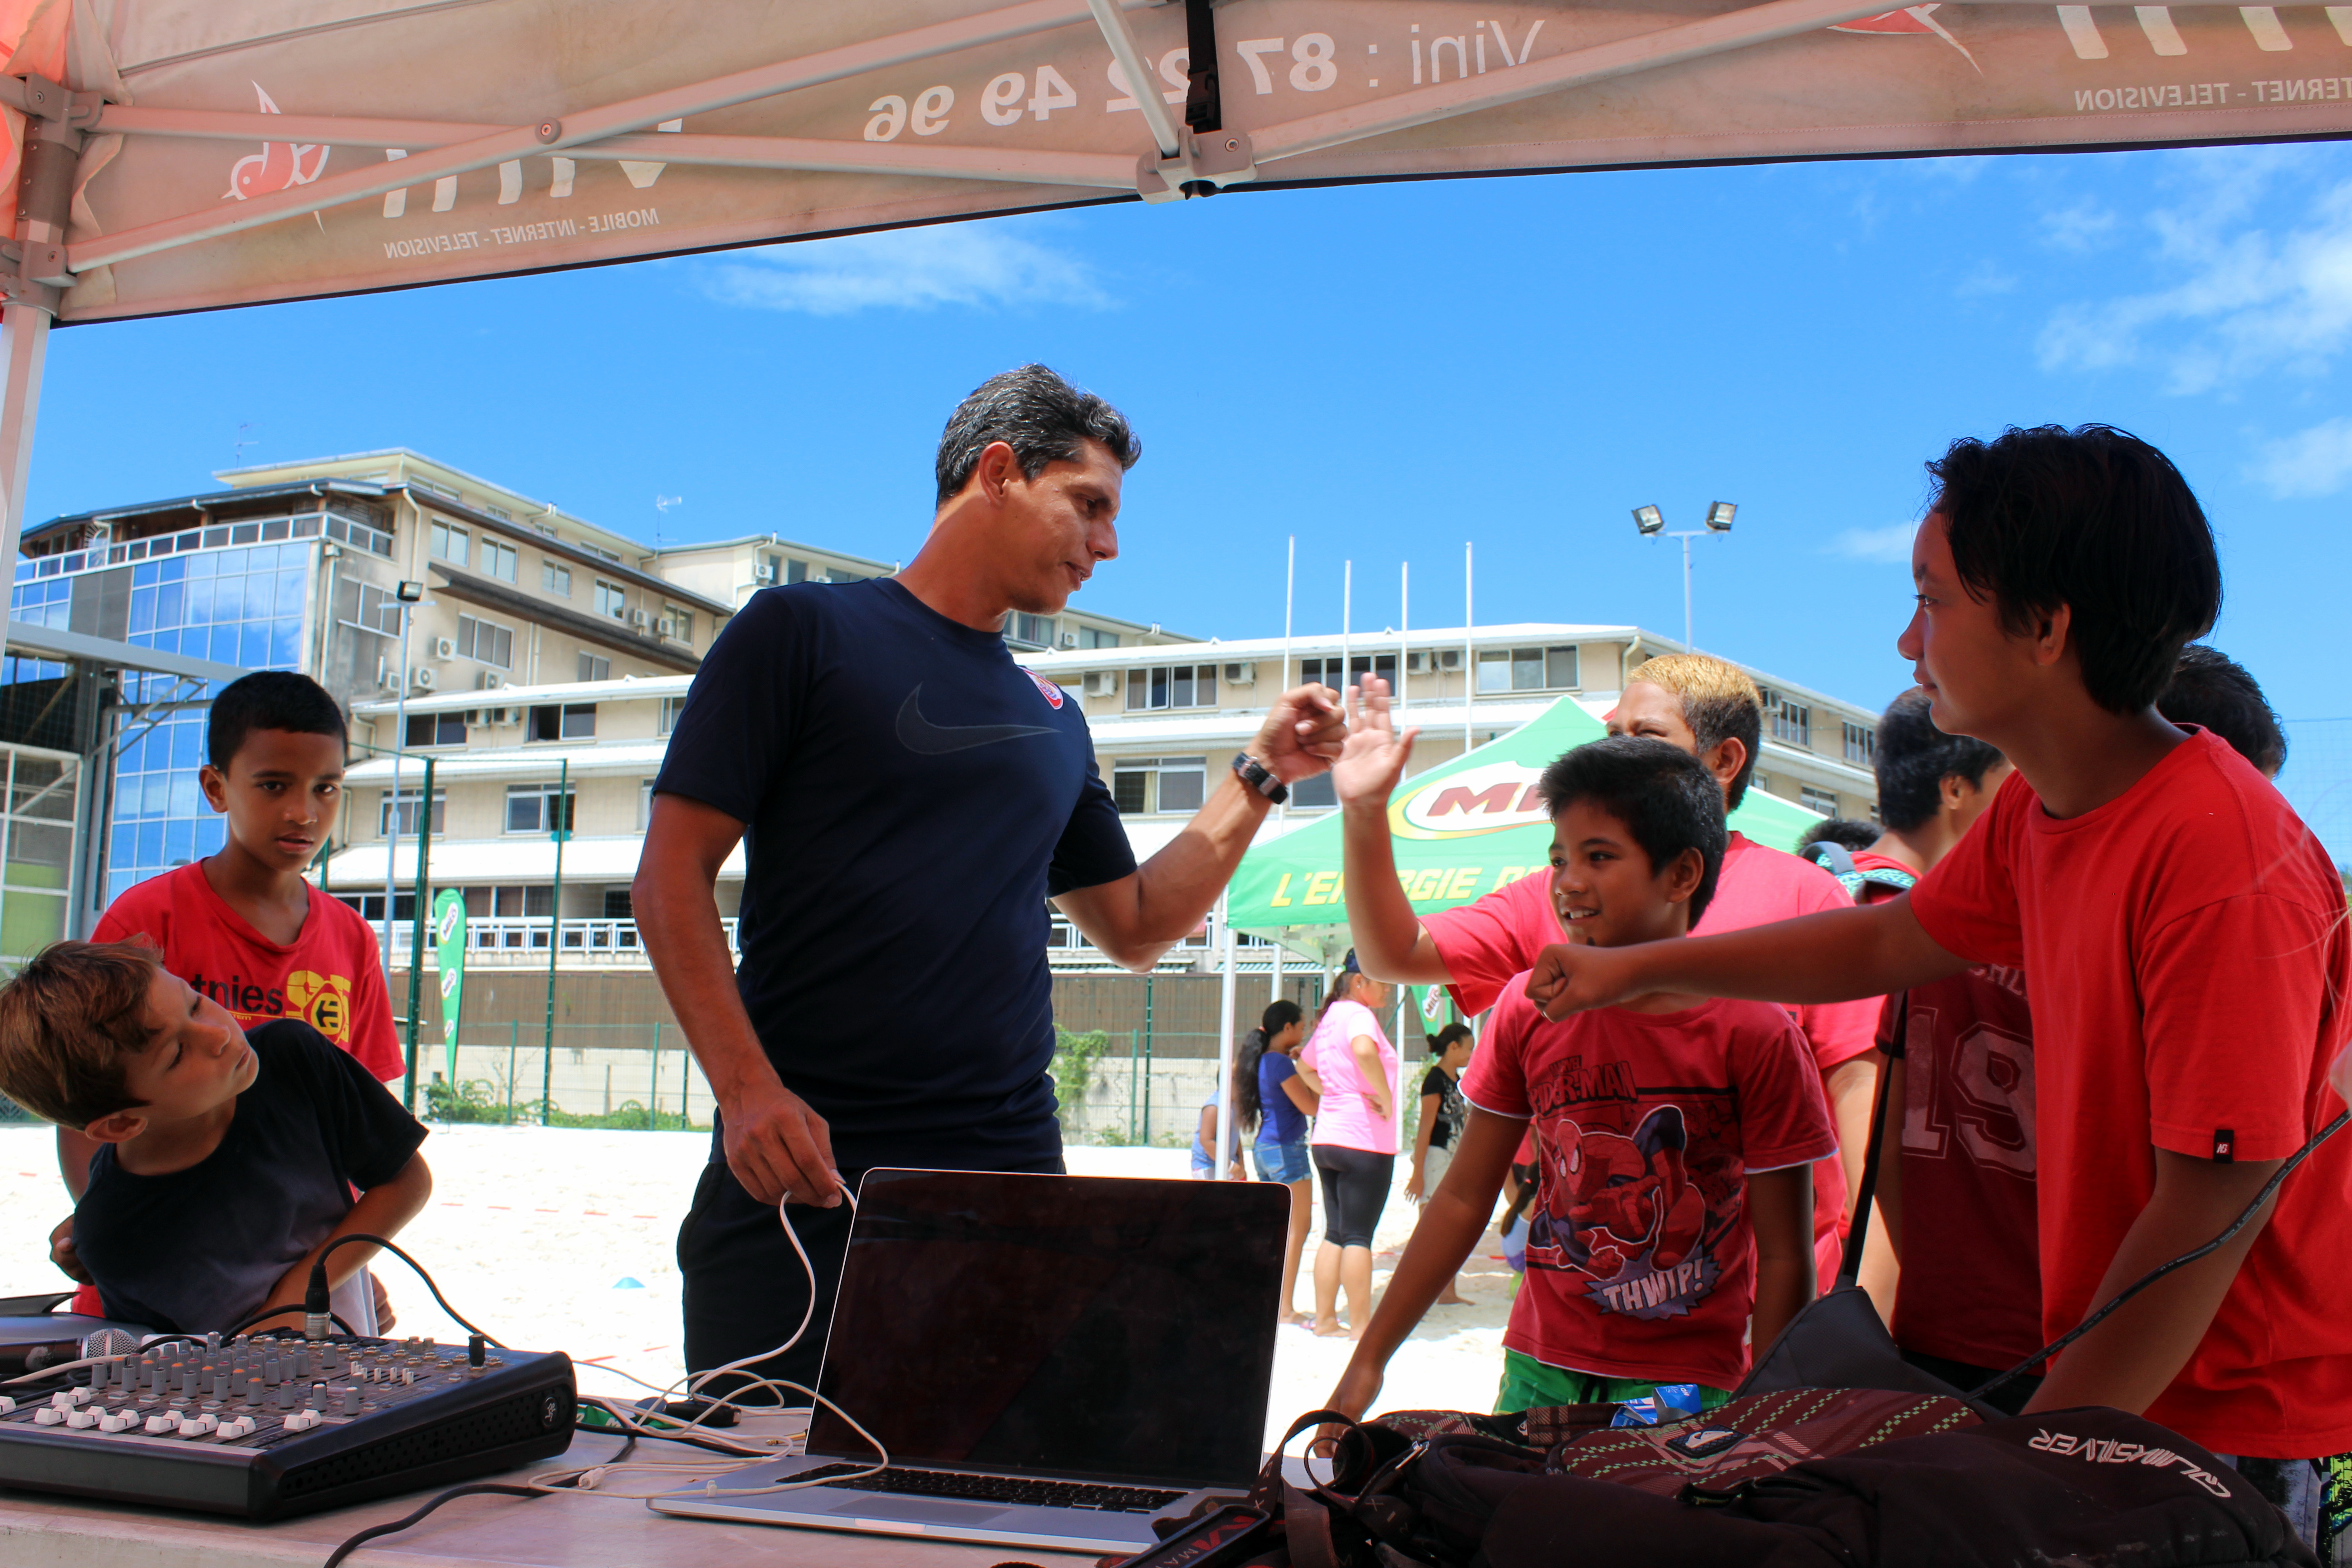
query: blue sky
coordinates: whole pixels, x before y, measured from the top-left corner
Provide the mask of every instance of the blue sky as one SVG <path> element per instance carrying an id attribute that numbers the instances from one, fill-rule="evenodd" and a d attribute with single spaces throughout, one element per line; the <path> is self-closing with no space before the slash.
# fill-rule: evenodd
<path id="1" fill-rule="evenodd" d="M 2215 640 L 2254 669 L 2291 720 L 2352 714 L 2336 678 L 2352 416 L 2341 360 L 2352 337 L 2352 156 L 2326 146 L 1578 174 L 1225 196 L 1175 206 L 1101 208 L 536 278 L 63 331 L 54 339 L 32 482 L 32 516 L 194 490 L 247 439 L 247 462 L 406 445 L 640 536 L 673 541 L 772 530 L 893 560 L 913 553 L 929 517 L 931 446 L 953 403 L 990 372 L 1040 358 L 1121 404 L 1147 441 L 1121 519 L 1124 555 L 1085 592 L 1087 605 L 1208 636 L 1279 632 L 1285 537 L 1298 536 L 1301 627 L 1337 628 L 1342 560 L 1356 561 L 1358 627 L 1396 624 L 1399 562 L 1412 562 L 1415 624 L 1460 622 L 1464 542 L 1476 542 L 1479 620 L 1633 621 L 1678 636 L 1681 584 L 1673 546 L 1637 539 L 1627 509 L 1652 500 L 1685 527 L 1716 498 L 1740 503 L 1736 533 L 1699 545 L 1696 640 L 1796 681 L 1874 704 L 1908 684 L 1891 645 L 1906 616 L 1907 528 L 1925 497 L 1921 463 L 1956 435 L 2042 421 L 2113 421 L 2168 449 L 2197 487 L 2223 537 L 2230 605 Z"/>

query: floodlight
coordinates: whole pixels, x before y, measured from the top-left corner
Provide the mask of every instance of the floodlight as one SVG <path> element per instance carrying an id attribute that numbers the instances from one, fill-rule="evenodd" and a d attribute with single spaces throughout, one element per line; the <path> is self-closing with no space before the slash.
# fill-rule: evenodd
<path id="1" fill-rule="evenodd" d="M 1645 536 L 1660 534 L 1665 526 L 1661 509 L 1654 505 L 1644 505 L 1633 509 L 1633 515 L 1640 533 Z"/>
<path id="2" fill-rule="evenodd" d="M 1706 528 L 1716 532 L 1727 532 L 1731 530 L 1737 507 L 1735 503 L 1717 501 L 1710 505 L 1705 520 Z"/>
<path id="3" fill-rule="evenodd" d="M 396 593 L 397 600 L 402 603 L 414 604 L 422 601 L 425 591 L 425 584 L 416 581 L 400 581 L 397 585 Z"/>

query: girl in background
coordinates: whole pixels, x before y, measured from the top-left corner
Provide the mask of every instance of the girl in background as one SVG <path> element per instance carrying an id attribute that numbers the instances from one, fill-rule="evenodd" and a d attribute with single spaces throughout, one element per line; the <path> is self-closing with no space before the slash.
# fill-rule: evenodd
<path id="1" fill-rule="evenodd" d="M 1397 1144 L 1393 1120 L 1399 1061 L 1375 1015 L 1391 996 L 1391 987 L 1361 973 L 1352 949 L 1297 1060 L 1297 1070 L 1320 1098 L 1309 1149 L 1323 1186 L 1327 1229 L 1314 1266 L 1318 1313 L 1312 1329 L 1318 1335 L 1360 1337 L 1370 1321 L 1372 1238 L 1391 1184 Z M 1344 1285 L 1349 1307 L 1349 1327 L 1341 1327 L 1336 1306 Z"/>

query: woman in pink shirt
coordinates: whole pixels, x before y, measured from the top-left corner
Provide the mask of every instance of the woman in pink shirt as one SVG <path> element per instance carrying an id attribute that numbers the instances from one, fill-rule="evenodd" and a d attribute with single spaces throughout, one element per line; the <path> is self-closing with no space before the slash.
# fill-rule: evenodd
<path id="1" fill-rule="evenodd" d="M 1398 1145 L 1393 1121 L 1399 1059 L 1375 1016 L 1390 998 L 1391 987 L 1361 973 L 1350 950 L 1340 975 L 1297 1059 L 1298 1075 L 1321 1096 L 1309 1149 L 1320 1176 L 1326 1209 L 1326 1232 L 1315 1260 L 1316 1334 L 1360 1336 L 1370 1320 L 1372 1235 L 1389 1194 Z M 1336 1310 L 1341 1285 L 1345 1284 L 1350 1328 L 1342 1330 Z"/>

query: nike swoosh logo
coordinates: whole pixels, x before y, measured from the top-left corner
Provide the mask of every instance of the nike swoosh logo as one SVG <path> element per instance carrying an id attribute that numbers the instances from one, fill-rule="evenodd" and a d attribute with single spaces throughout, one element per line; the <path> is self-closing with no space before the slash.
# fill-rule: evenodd
<path id="1" fill-rule="evenodd" d="M 908 693 L 897 716 L 896 732 L 902 744 L 918 754 L 939 755 L 1024 737 L 1054 733 L 1053 727 L 1013 724 L 940 726 L 924 718 L 919 707 L 919 684 Z"/>

